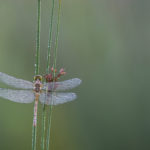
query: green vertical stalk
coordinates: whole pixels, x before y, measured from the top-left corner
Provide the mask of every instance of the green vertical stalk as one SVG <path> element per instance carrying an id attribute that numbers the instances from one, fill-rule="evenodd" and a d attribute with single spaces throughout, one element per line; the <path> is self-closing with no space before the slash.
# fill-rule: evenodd
<path id="1" fill-rule="evenodd" d="M 47 139 L 46 144 L 46 150 L 49 150 L 50 144 L 50 134 L 51 126 L 52 112 L 52 105 L 50 105 L 50 107 L 48 115 L 49 119 L 48 117 L 48 127 L 47 134 L 47 138 L 46 141 Z"/>
<path id="2" fill-rule="evenodd" d="M 55 44 L 54 53 L 54 61 L 53 66 L 54 70 L 53 72 L 53 76 L 55 79 L 55 74 L 56 64 L 57 54 L 58 42 L 59 30 L 60 18 L 61 4 L 61 0 L 59 0 L 58 13 L 57 23 L 56 36 Z M 53 106 L 51 104 L 50 108 L 48 116 L 49 116 L 48 121 L 48 126 L 47 137 L 46 150 L 49 150 L 50 144 L 50 136 L 51 138 L 50 134 L 51 128 L 52 114 L 52 110 Z"/>
<path id="3" fill-rule="evenodd" d="M 48 47 L 47 56 L 47 60 L 46 73 L 49 74 L 50 72 L 49 73 L 50 68 L 50 64 L 51 50 L 52 36 L 53 23 L 54 9 L 54 0 L 52 0 L 52 7 L 50 19 L 49 34 Z M 43 104 L 42 115 L 42 130 L 41 145 L 41 150 L 44 150 L 45 146 L 45 135 L 46 121 L 46 106 L 47 105 Z M 47 90 L 46 91 L 47 93 Z"/>
<path id="4" fill-rule="evenodd" d="M 37 24 L 37 33 L 36 37 L 37 35 L 36 40 L 36 55 L 35 58 L 36 56 L 35 70 L 35 75 L 38 75 L 39 73 L 39 65 L 40 51 L 40 33 L 41 19 L 41 0 L 38 0 L 38 4 L 37 17 L 38 15 Z"/>
<path id="5" fill-rule="evenodd" d="M 42 129 L 41 142 L 41 150 L 44 150 L 45 144 L 45 138 L 44 140 L 45 136 L 45 130 L 46 126 L 44 125 L 46 125 L 45 121 L 46 123 L 46 106 L 47 105 L 43 104 L 42 113 Z"/>
<path id="6" fill-rule="evenodd" d="M 36 150 L 36 127 L 33 126 L 32 129 L 32 150 Z"/>
<path id="7" fill-rule="evenodd" d="M 54 3 L 55 5 L 54 0 L 52 0 L 52 7 L 50 20 L 49 33 L 48 47 L 47 60 L 47 71 L 46 69 L 47 75 L 49 73 L 50 65 L 50 59 L 51 55 L 50 57 L 51 51 L 51 47 L 52 39 L 52 35 L 53 23 L 54 9 Z"/>
<path id="8" fill-rule="evenodd" d="M 36 37 L 37 35 L 36 40 L 36 53 L 35 58 L 36 56 L 35 69 L 35 75 L 38 75 L 39 73 L 39 65 L 40 51 L 40 33 L 41 19 L 41 0 L 38 0 L 37 16 L 37 31 L 36 35 L 37 33 Z M 33 126 L 32 129 L 32 150 L 36 150 L 36 131 L 37 133 L 36 129 L 37 131 L 37 126 Z"/>
<path id="9" fill-rule="evenodd" d="M 56 36 L 55 44 L 54 53 L 54 65 L 53 66 L 54 70 L 53 74 L 54 72 L 54 78 L 55 76 L 56 62 L 57 54 L 58 42 L 59 32 L 60 18 L 61 4 L 61 0 L 59 0 L 58 14 L 57 23 Z"/>

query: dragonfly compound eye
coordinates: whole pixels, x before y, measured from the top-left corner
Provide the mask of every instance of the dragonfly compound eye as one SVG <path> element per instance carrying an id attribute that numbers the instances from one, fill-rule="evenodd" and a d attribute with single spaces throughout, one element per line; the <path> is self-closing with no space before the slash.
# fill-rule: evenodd
<path id="1" fill-rule="evenodd" d="M 38 80 L 42 81 L 42 76 L 41 75 L 38 75 L 34 76 L 34 79 L 35 81 Z"/>

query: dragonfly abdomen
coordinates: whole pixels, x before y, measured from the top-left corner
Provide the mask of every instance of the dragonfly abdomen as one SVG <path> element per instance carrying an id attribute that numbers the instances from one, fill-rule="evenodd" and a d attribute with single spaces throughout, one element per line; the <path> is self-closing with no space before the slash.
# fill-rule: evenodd
<path id="1" fill-rule="evenodd" d="M 35 95 L 35 101 L 34 112 L 33 125 L 34 126 L 36 126 L 37 122 L 37 112 L 38 106 L 39 94 L 37 92 Z"/>

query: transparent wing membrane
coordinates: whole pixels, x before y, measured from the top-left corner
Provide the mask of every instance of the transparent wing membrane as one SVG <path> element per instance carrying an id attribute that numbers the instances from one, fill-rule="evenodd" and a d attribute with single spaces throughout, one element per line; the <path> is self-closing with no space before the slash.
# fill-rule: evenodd
<path id="1" fill-rule="evenodd" d="M 78 86 L 81 82 L 81 80 L 77 78 L 74 78 L 72 79 L 61 82 L 56 82 L 44 83 L 42 89 L 46 91 L 43 91 L 40 95 L 40 101 L 42 104 L 51 105 L 56 105 L 65 103 L 71 101 L 75 100 L 77 96 L 76 95 L 75 93 L 58 93 L 54 91 L 62 91 L 69 90 Z M 23 89 L 27 89 L 25 90 L 18 90 L 6 89 L 0 88 L 0 97 L 7 99 L 14 102 L 23 103 L 29 103 L 33 102 L 35 98 L 34 93 L 31 89 L 33 89 L 33 83 L 29 81 L 24 80 L 15 78 L 4 73 L 0 72 L 0 82 L 2 82 L 8 85 L 13 87 Z M 28 89 L 30 90 L 27 90 Z M 49 92 L 46 92 L 47 91 Z"/>
<path id="2" fill-rule="evenodd" d="M 47 92 L 42 92 L 44 93 L 41 93 L 40 97 L 40 101 L 42 104 L 51 105 L 56 105 L 65 103 L 71 101 L 75 100 L 77 96 L 76 95 L 75 93 L 61 93 L 51 92 L 47 94 L 45 93 Z"/>
<path id="3" fill-rule="evenodd" d="M 15 78 L 15 77 L 10 76 L 4 73 L 0 72 L 0 82 L 2 82 L 8 85 L 16 88 L 27 89 L 33 89 L 33 83 L 29 81 L 24 80 Z"/>
<path id="4" fill-rule="evenodd" d="M 71 89 L 76 87 L 81 84 L 81 80 L 77 78 L 74 78 L 72 79 L 60 82 L 56 82 L 44 83 L 43 85 L 43 89 L 46 90 L 47 89 L 49 91 L 63 91 Z"/>
<path id="5" fill-rule="evenodd" d="M 31 91 L 29 90 L 16 90 L 6 89 L 0 88 L 0 97 L 5 98 L 3 99 L 7 99 L 14 102 L 23 103 L 30 103 L 34 101 L 34 94 L 32 90 Z"/>

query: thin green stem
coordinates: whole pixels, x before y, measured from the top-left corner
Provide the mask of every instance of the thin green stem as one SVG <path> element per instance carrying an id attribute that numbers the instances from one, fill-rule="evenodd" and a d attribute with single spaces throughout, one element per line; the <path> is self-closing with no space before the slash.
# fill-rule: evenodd
<path id="1" fill-rule="evenodd" d="M 50 20 L 49 33 L 48 47 L 47 56 L 47 61 L 46 72 L 48 75 L 50 68 L 50 64 L 51 50 L 52 36 L 53 23 L 54 9 L 54 0 L 52 0 L 52 7 Z M 45 135 L 46 121 L 46 106 L 47 105 L 43 104 L 42 115 L 42 130 L 41 145 L 41 150 L 44 150 L 45 146 Z"/>
<path id="2" fill-rule="evenodd" d="M 38 0 L 37 16 L 37 31 L 36 35 L 37 33 L 36 42 L 36 53 L 35 58 L 36 56 L 35 69 L 35 75 L 38 75 L 39 73 L 39 65 L 40 51 L 40 31 L 41 17 L 41 0 Z M 32 150 L 36 150 L 36 139 L 37 125 L 35 127 L 33 123 L 32 132 Z"/>
<path id="3" fill-rule="evenodd" d="M 49 150 L 50 144 L 50 134 L 51 128 L 52 114 L 52 105 L 50 105 L 50 107 L 48 115 L 49 116 L 48 120 L 48 124 L 47 137 L 46 146 L 46 150 Z"/>
<path id="4" fill-rule="evenodd" d="M 36 57 L 35 70 L 35 74 L 38 75 L 39 73 L 39 65 L 40 51 L 40 33 L 41 19 L 41 0 L 38 0 L 38 6 L 37 17 L 38 15 L 37 24 L 37 31 L 36 35 L 37 33 L 36 37 L 37 35 L 36 40 Z"/>
<path id="5" fill-rule="evenodd" d="M 52 37 L 53 21 L 54 11 L 54 3 L 55 5 L 54 0 L 52 0 L 52 7 L 50 20 L 49 33 L 48 47 L 47 60 L 47 71 L 46 69 L 47 75 L 49 73 L 50 63 L 50 58 L 51 54 L 50 56 L 51 52 L 51 49 Z"/>
<path id="6" fill-rule="evenodd" d="M 41 143 L 41 150 L 44 150 L 45 144 L 45 131 L 46 125 L 45 127 L 46 123 L 46 106 L 47 105 L 43 104 L 42 113 L 42 130 Z"/>
<path id="7" fill-rule="evenodd" d="M 34 125 L 32 128 L 32 150 L 36 150 L 36 127 Z"/>
<path id="8" fill-rule="evenodd" d="M 54 66 L 53 64 L 54 70 L 55 70 L 56 68 L 56 63 L 57 55 L 58 43 L 59 31 L 60 19 L 61 5 L 61 0 L 59 0 L 58 13 L 57 23 L 56 36 L 55 44 L 54 53 Z M 54 71 L 54 78 L 55 76 L 55 71 Z"/>
<path id="9" fill-rule="evenodd" d="M 54 69 L 53 74 L 54 79 L 55 77 L 55 72 L 56 66 L 57 54 L 58 42 L 59 30 L 60 18 L 61 4 L 61 0 L 59 0 L 58 13 L 57 23 L 56 36 L 55 44 L 54 53 L 54 60 L 53 67 Z M 51 131 L 50 133 L 51 129 L 52 115 L 52 110 L 53 106 L 51 104 L 50 108 L 48 116 L 49 116 L 48 121 L 48 126 L 47 137 L 46 150 L 49 150 L 50 145 L 51 135 L 50 137 Z"/>

